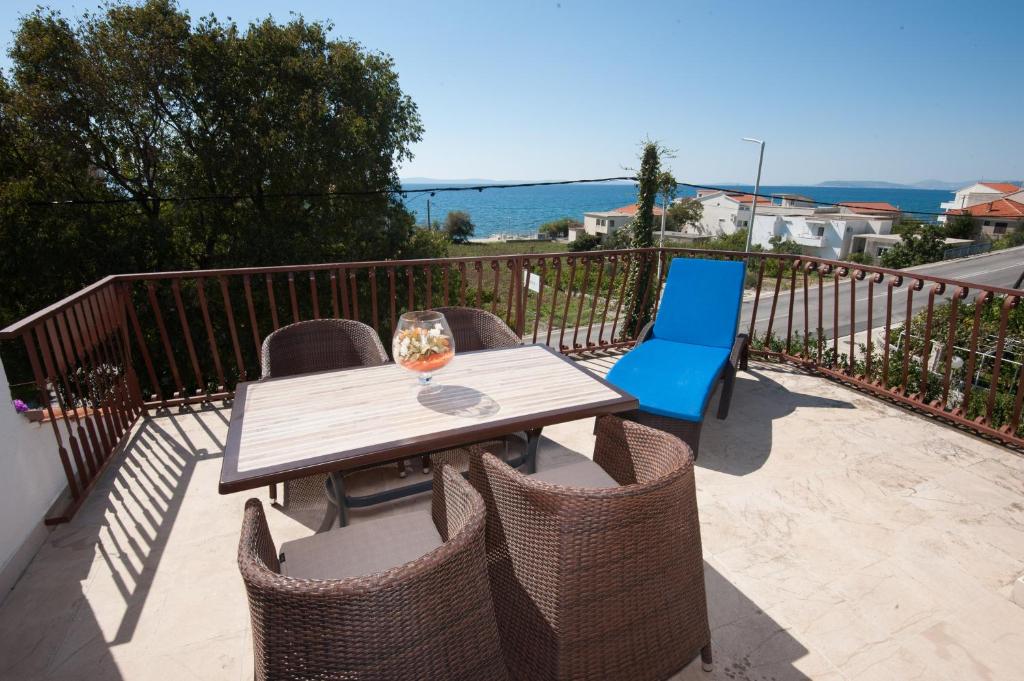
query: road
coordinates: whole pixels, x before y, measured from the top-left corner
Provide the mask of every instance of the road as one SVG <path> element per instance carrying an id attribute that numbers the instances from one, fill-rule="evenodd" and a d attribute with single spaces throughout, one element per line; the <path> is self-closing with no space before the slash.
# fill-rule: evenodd
<path id="1" fill-rule="evenodd" d="M 908 276 L 918 273 L 984 285 L 1012 288 L 1024 271 L 1024 246 L 961 259 L 944 261 L 905 270 Z M 793 297 L 793 330 L 804 331 L 804 299 L 801 281 L 798 276 L 798 290 L 793 294 L 787 291 L 781 292 L 778 297 L 772 330 L 776 337 L 785 337 L 789 320 L 790 297 Z M 850 335 L 850 280 L 846 277 L 840 281 L 839 290 L 838 334 L 840 338 Z M 767 330 L 771 309 L 774 280 L 766 278 L 758 308 L 755 331 L 763 335 Z M 887 296 L 887 281 L 874 286 L 872 306 L 872 329 L 884 328 Z M 868 296 L 868 280 L 856 282 L 855 299 L 856 331 L 863 331 L 866 327 Z M 825 338 L 833 338 L 833 324 L 834 284 L 829 280 L 823 284 L 824 306 L 822 317 Z M 908 287 L 906 282 L 893 291 L 892 324 L 902 322 L 906 316 L 906 300 Z M 807 303 L 809 327 L 812 333 L 817 325 L 818 305 L 817 285 L 809 282 Z M 913 293 L 912 312 L 916 313 L 927 308 L 930 286 L 926 284 L 922 290 Z M 743 305 L 741 330 L 748 330 L 753 307 L 753 296 L 748 293 Z M 936 295 L 936 301 L 949 300 L 956 287 L 948 287 L 942 296 Z M 596 325 L 591 331 L 591 342 L 597 342 L 600 329 Z M 578 333 L 579 343 L 583 343 L 587 334 L 587 328 L 583 326 Z M 572 343 L 573 331 L 566 329 L 564 343 Z M 559 331 L 555 330 L 552 335 L 552 345 L 557 347 Z M 610 324 L 605 327 L 604 340 L 610 340 Z M 972 291 L 967 300 L 973 300 L 977 293 Z M 543 331 L 537 340 L 544 342 Z"/>
<path id="2" fill-rule="evenodd" d="M 1024 270 L 1024 246 L 966 258 L 940 262 L 905 270 L 910 277 L 915 273 L 958 280 L 976 284 L 1012 288 Z M 789 318 L 789 309 L 791 296 L 793 305 L 793 328 L 803 330 L 803 315 L 804 295 L 798 276 L 798 289 L 795 293 L 783 292 L 778 296 L 772 334 L 785 337 Z M 839 286 L 838 336 L 842 337 L 850 334 L 850 280 L 844 277 Z M 884 327 L 887 296 L 887 281 L 874 286 L 872 306 L 872 328 Z M 766 280 L 758 308 L 755 330 L 762 334 L 766 332 L 772 303 L 771 297 L 774 281 Z M 868 283 L 867 279 L 856 282 L 855 301 L 857 331 L 864 331 L 867 318 Z M 833 334 L 834 283 L 829 281 L 823 284 L 824 304 L 822 320 L 825 336 L 831 338 Z M 893 291 L 892 323 L 902 322 L 906 317 L 908 286 L 905 279 L 904 284 Z M 808 319 L 812 331 L 817 324 L 818 301 L 817 286 L 808 284 Z M 927 283 L 922 290 L 913 292 L 912 308 L 914 314 L 926 308 L 931 285 Z M 750 299 L 743 304 L 743 328 L 748 328 L 754 301 Z M 955 287 L 948 287 L 944 293 L 936 296 L 936 301 L 949 299 L 955 291 Z M 976 294 L 972 291 L 967 300 L 972 300 Z"/>

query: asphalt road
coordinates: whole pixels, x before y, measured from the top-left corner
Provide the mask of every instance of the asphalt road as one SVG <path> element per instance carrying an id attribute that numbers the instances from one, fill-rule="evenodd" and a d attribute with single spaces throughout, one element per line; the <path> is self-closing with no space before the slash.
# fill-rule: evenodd
<path id="1" fill-rule="evenodd" d="M 1024 271 L 1024 246 L 966 258 L 939 262 L 906 270 L 907 274 L 919 273 L 983 285 L 1012 288 Z M 784 291 L 779 294 L 772 329 L 776 337 L 785 337 L 789 320 L 790 298 L 793 304 L 793 330 L 804 331 L 804 296 L 799 276 L 796 293 Z M 850 280 L 843 278 L 839 286 L 838 334 L 840 338 L 850 335 Z M 762 335 L 766 332 L 771 309 L 774 281 L 766 277 L 758 309 L 755 330 Z M 872 306 L 872 329 L 884 328 L 888 285 L 884 282 L 874 286 Z M 856 333 L 866 329 L 868 298 L 868 283 L 866 279 L 856 283 L 855 298 Z M 833 316 L 834 284 L 830 281 L 823 284 L 824 304 L 822 312 L 822 322 L 825 338 L 832 338 L 834 327 Z M 906 318 L 908 286 L 905 279 L 905 284 L 893 291 L 892 324 L 901 322 Z M 818 311 L 817 285 L 809 283 L 807 300 L 809 328 L 813 332 L 817 325 Z M 912 314 L 927 308 L 930 286 L 926 284 L 922 290 L 913 292 Z M 753 297 L 748 294 L 743 304 L 741 330 L 748 330 L 753 307 Z M 956 287 L 948 287 L 942 296 L 936 295 L 936 305 L 941 300 L 948 300 Z M 584 342 L 588 330 L 584 327 L 577 333 L 580 344 Z M 591 341 L 596 342 L 599 336 L 599 329 L 596 325 L 591 331 Z M 569 344 L 573 342 L 571 330 L 566 330 L 564 343 Z M 552 335 L 552 345 L 557 347 L 559 333 L 556 329 Z M 610 324 L 605 327 L 604 340 L 610 340 Z M 973 300 L 977 293 L 972 291 L 967 300 Z M 537 340 L 544 342 L 544 336 L 542 332 Z"/>
<path id="2" fill-rule="evenodd" d="M 1024 246 L 972 257 L 935 263 L 906 270 L 907 274 L 919 273 L 977 284 L 1011 288 L 1024 271 Z M 803 331 L 804 299 L 803 290 L 798 276 L 798 289 L 795 293 L 783 292 L 778 296 L 772 334 L 785 337 L 788 321 L 791 296 L 793 305 L 793 328 Z M 850 334 L 850 280 L 842 279 L 839 286 L 838 336 L 842 337 Z M 872 328 L 884 327 L 887 296 L 887 281 L 874 286 L 872 306 Z M 856 282 L 855 303 L 857 332 L 866 329 L 868 298 L 868 283 L 866 279 Z M 834 301 L 834 282 L 825 282 L 823 287 L 824 301 L 822 320 L 825 337 L 832 338 L 834 329 L 833 309 Z M 768 297 L 763 290 L 758 309 L 755 330 L 760 333 L 766 333 L 771 306 L 771 292 L 775 281 L 765 281 Z M 906 279 L 904 284 L 893 291 L 892 323 L 902 322 L 906 318 L 908 287 Z M 809 284 L 807 305 L 809 322 L 812 332 L 817 323 L 819 302 L 816 285 Z M 913 292 L 912 314 L 927 308 L 931 284 L 926 284 L 922 290 Z M 753 304 L 753 299 L 743 302 L 743 328 L 748 328 Z M 936 296 L 936 302 L 949 299 L 956 289 L 948 286 L 944 294 Z M 971 291 L 967 299 L 972 301 L 977 293 Z"/>

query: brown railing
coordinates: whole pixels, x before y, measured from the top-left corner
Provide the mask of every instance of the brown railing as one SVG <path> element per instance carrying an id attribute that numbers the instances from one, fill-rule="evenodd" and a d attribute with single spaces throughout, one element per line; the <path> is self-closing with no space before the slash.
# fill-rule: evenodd
<path id="1" fill-rule="evenodd" d="M 548 344 L 570 354 L 629 347 L 640 331 L 635 308 L 656 310 L 668 263 L 673 257 L 709 257 L 747 260 L 747 289 L 741 323 L 753 339 L 753 353 L 764 358 L 790 362 L 973 430 L 1015 447 L 1022 447 L 1021 404 L 1024 393 L 1024 342 L 1016 335 L 1024 326 L 1015 311 L 1024 292 L 804 256 L 672 249 L 645 249 L 425 260 L 386 261 L 118 275 L 107 278 L 1 331 L 0 340 L 14 341 L 50 419 L 73 501 L 52 523 L 68 519 L 99 476 L 124 435 L 143 411 L 229 399 L 237 382 L 258 377 L 261 342 L 267 333 L 295 321 L 325 317 L 355 318 L 376 328 L 387 346 L 397 318 L 404 310 L 460 304 L 487 309 L 503 317 L 526 341 Z M 639 281 L 637 296 L 628 296 L 630 281 Z M 691 295 L 714 295 L 714 291 L 693 291 Z"/>

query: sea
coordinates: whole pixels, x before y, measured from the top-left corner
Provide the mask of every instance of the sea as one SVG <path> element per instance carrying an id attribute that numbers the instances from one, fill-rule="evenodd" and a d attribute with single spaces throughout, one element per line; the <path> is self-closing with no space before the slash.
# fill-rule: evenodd
<path id="1" fill-rule="evenodd" d="M 443 221 L 449 211 L 459 210 L 468 212 L 475 226 L 474 238 L 526 236 L 536 234 L 538 227 L 546 222 L 567 216 L 582 220 L 584 212 L 609 210 L 636 202 L 636 186 L 628 183 L 596 183 L 532 187 L 487 188 L 482 191 L 438 191 L 432 196 L 425 193 L 407 194 L 403 200 L 420 224 L 426 224 L 428 199 L 431 221 Z M 800 194 L 821 202 L 837 203 L 841 202 L 882 201 L 890 203 L 905 211 L 940 212 L 939 203 L 953 199 L 953 193 L 945 190 L 822 187 L 816 186 L 761 186 L 761 194 Z M 411 190 L 437 187 L 465 187 L 470 185 L 438 184 L 405 184 L 402 189 Z M 750 192 L 754 187 L 747 185 L 723 185 L 724 188 Z M 695 196 L 696 190 L 680 186 L 678 197 Z M 920 215 L 923 221 L 934 221 L 935 217 Z"/>

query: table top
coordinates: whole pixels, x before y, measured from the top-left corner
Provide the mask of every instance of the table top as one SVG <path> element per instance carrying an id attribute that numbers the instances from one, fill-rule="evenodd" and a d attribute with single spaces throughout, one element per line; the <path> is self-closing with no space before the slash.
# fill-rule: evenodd
<path id="1" fill-rule="evenodd" d="M 531 345 L 457 354 L 449 365 L 433 376 L 433 385 L 421 389 L 414 374 L 394 364 L 315 373 L 238 384 L 223 459 L 219 491 L 225 494 L 321 472 L 352 469 L 581 418 L 636 409 L 638 400 L 546 346 Z"/>

